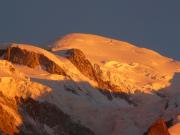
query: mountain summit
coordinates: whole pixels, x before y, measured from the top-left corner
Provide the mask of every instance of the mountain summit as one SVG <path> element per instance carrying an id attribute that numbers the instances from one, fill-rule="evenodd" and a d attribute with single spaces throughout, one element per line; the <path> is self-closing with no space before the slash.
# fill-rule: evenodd
<path id="1" fill-rule="evenodd" d="M 92 135 L 138 135 L 149 134 L 156 135 L 161 128 L 165 134 L 176 135 L 179 122 L 178 117 L 180 114 L 180 79 L 179 75 L 180 69 L 180 62 L 161 55 L 154 51 L 145 48 L 141 48 L 125 42 L 96 35 L 88 34 L 73 33 L 57 39 L 49 44 L 49 48 L 40 48 L 36 45 L 12 43 L 0 45 L 0 82 L 1 86 L 0 93 L 0 111 L 2 115 L 0 117 L 0 132 L 12 135 L 16 134 L 23 135 Z"/>

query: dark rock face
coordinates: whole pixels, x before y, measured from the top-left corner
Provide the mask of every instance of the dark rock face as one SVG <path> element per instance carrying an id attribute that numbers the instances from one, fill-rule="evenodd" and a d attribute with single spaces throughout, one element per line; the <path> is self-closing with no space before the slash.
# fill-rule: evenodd
<path id="1" fill-rule="evenodd" d="M 172 126 L 173 126 L 174 120 L 173 118 L 168 121 L 166 121 L 166 124 L 168 128 Z"/>
<path id="2" fill-rule="evenodd" d="M 105 90 L 100 89 L 99 91 L 103 94 L 109 99 L 107 100 L 113 100 L 113 98 L 118 98 L 123 99 L 128 103 L 134 106 L 138 106 L 138 104 L 134 103 L 133 100 L 132 100 L 130 95 L 126 93 L 122 92 L 112 92 Z"/>
<path id="3" fill-rule="evenodd" d="M 0 57 L 4 55 L 3 54 L 5 53 L 5 50 L 1 49 L 0 50 Z"/>
<path id="4" fill-rule="evenodd" d="M 70 116 L 61 111 L 61 110 L 54 105 L 51 104 L 47 102 L 39 102 L 34 100 L 30 98 L 26 99 L 16 97 L 11 99 L 6 97 L 1 93 L 0 94 L 0 134 L 7 135 L 60 135 L 94 135 L 94 133 L 89 129 L 78 123 L 71 120 Z M 16 117 L 19 116 L 22 121 L 23 122 L 19 124 L 21 125 L 16 125 Z M 8 111 L 11 110 L 10 112 Z"/>
<path id="5" fill-rule="evenodd" d="M 24 50 L 18 47 L 10 47 L 6 50 L 4 58 L 7 60 L 17 64 L 25 65 L 29 67 L 34 68 L 37 66 L 39 66 L 43 68 L 50 73 L 51 73 L 68 76 L 66 74 L 61 67 L 48 58 L 42 54 L 40 54 Z M 91 79 L 97 82 L 99 86 L 97 86 L 101 89 L 108 90 L 115 90 L 116 88 L 117 87 L 111 84 L 107 81 L 103 81 L 101 78 L 101 73 L 102 73 L 100 68 L 99 65 L 95 64 L 94 67 L 85 56 L 81 50 L 77 49 L 69 49 L 71 50 L 67 50 L 66 55 L 67 53 L 67 57 L 72 63 L 72 64 L 76 66 L 79 71 L 90 79 Z"/>
<path id="6" fill-rule="evenodd" d="M 29 67 L 33 68 L 37 66 L 40 66 L 49 72 L 52 73 L 63 75 L 66 75 L 62 68 L 60 67 L 55 63 L 42 54 L 39 54 L 25 50 L 21 49 L 17 47 L 10 47 L 8 48 L 7 49 L 5 55 L 5 59 L 14 63 L 19 64 L 25 65 Z"/>
<path id="7" fill-rule="evenodd" d="M 146 134 L 144 135 L 170 135 L 170 132 L 169 134 L 168 129 L 164 120 L 162 119 L 157 120 L 153 125 L 152 123 L 152 125 L 148 130 Z"/>
<path id="8" fill-rule="evenodd" d="M 67 53 L 67 58 L 71 61 L 74 66 L 76 66 L 79 71 L 84 75 L 88 77 L 88 78 L 97 82 L 99 86 L 99 88 L 106 90 L 112 90 L 116 89 L 116 86 L 111 85 L 110 82 L 106 81 L 106 82 L 101 79 L 102 73 L 101 69 L 100 69 L 99 65 L 95 64 L 94 67 L 87 58 L 86 60 L 86 58 L 82 51 L 78 49 L 69 49 L 71 50 L 67 50 L 66 55 Z"/>
<path id="9" fill-rule="evenodd" d="M 93 67 L 89 61 L 90 60 L 87 60 L 85 56 L 82 51 L 81 51 L 78 49 L 72 49 L 68 50 L 66 54 L 68 55 L 67 57 L 77 68 L 80 72 L 89 78 L 93 80 L 97 81 L 97 79 L 95 71 Z"/>
<path id="10" fill-rule="evenodd" d="M 112 84 L 108 81 L 103 81 L 102 78 L 102 72 L 99 66 L 100 65 L 94 64 L 94 67 L 91 63 L 85 56 L 81 50 L 77 49 L 71 49 L 66 51 L 66 57 L 70 60 L 73 65 L 77 67 L 77 68 L 82 74 L 86 76 L 90 79 L 96 81 L 98 83 L 98 87 L 99 91 L 103 94 L 110 100 L 111 100 L 115 97 L 117 98 L 121 98 L 125 100 L 129 103 L 135 105 L 129 98 L 129 95 L 122 92 L 118 92 L 115 90 L 118 90 L 117 86 L 116 86 Z"/>
<path id="11" fill-rule="evenodd" d="M 91 63 L 85 56 L 81 50 L 77 49 L 71 49 L 66 51 L 66 57 L 70 60 L 73 65 L 77 67 L 77 68 L 82 74 L 95 81 L 98 83 L 98 87 L 99 91 L 103 94 L 110 100 L 111 100 L 115 97 L 116 98 L 120 98 L 125 100 L 129 103 L 133 105 L 135 105 L 130 99 L 128 94 L 122 92 L 116 91 L 118 90 L 117 86 L 116 86 L 112 84 L 108 81 L 103 81 L 102 78 L 102 72 L 99 66 L 100 65 L 94 64 L 94 67 Z"/>
<path id="12" fill-rule="evenodd" d="M 66 50 L 66 55 L 67 57 L 71 62 L 82 74 L 86 76 L 90 79 L 96 81 L 98 84 L 98 89 L 102 89 L 99 91 L 106 96 L 107 96 L 110 101 L 113 97 L 117 97 L 117 95 L 121 95 L 121 93 L 116 93 L 115 96 L 109 92 L 111 91 L 116 92 L 117 88 L 116 86 L 107 81 L 103 81 L 102 78 L 102 72 L 99 66 L 100 65 L 95 64 L 94 67 L 87 58 L 86 60 L 86 58 L 82 51 L 78 49 L 69 49 L 71 50 Z M 29 67 L 34 68 L 37 66 L 39 66 L 43 68 L 50 73 L 58 74 L 62 75 L 67 76 L 66 74 L 61 67 L 48 58 L 42 54 L 37 53 L 22 49 L 18 47 L 9 47 L 5 52 L 5 56 L 3 57 L 7 60 L 17 64 L 25 65 Z M 106 92 L 101 92 L 101 91 L 105 91 Z"/>
<path id="13" fill-rule="evenodd" d="M 63 112 L 54 105 L 51 104 L 47 102 L 39 102 L 29 98 L 30 99 L 25 99 L 25 100 L 21 98 L 19 101 L 20 106 L 25 115 L 27 115 L 31 117 L 39 126 L 42 129 L 38 131 L 38 134 L 42 135 L 47 134 L 49 134 L 43 125 L 46 125 L 52 130 L 53 134 L 62 135 L 94 135 L 94 133 L 89 129 L 83 126 L 79 123 L 76 123 L 71 120 L 70 116 L 69 116 Z M 28 127 L 31 124 L 27 125 L 28 124 L 24 125 L 24 129 L 26 129 L 25 131 L 29 133 L 30 132 Z M 21 133 L 22 135 L 24 131 L 21 131 Z M 32 128 L 35 125 L 31 125 Z"/>

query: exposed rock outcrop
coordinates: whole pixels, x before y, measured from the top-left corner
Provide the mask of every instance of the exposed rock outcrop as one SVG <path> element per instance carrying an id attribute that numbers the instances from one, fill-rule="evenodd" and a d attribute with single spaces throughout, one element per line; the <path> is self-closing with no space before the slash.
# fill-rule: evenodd
<path id="1" fill-rule="evenodd" d="M 39 102 L 34 100 L 30 98 L 25 99 L 20 97 L 21 98 L 17 97 L 11 99 L 6 97 L 1 93 L 0 94 L 0 132 L 1 134 L 16 135 L 65 135 L 94 135 L 94 133 L 89 129 L 85 127 L 79 123 L 77 123 L 71 120 L 70 116 L 66 114 L 56 107 L 56 106 L 46 102 Z"/>
<path id="2" fill-rule="evenodd" d="M 161 119 L 158 120 L 154 123 L 153 123 L 151 127 L 150 127 L 145 135 L 170 135 L 170 134 L 166 125 L 165 121 L 161 118 Z"/>
<path id="3" fill-rule="evenodd" d="M 0 57 L 4 55 L 3 54 L 5 53 L 5 50 L 4 49 L 0 49 Z"/>
<path id="4" fill-rule="evenodd" d="M 98 87 L 99 91 L 103 94 L 110 100 L 114 99 L 112 98 L 114 97 L 118 97 L 123 99 L 127 101 L 128 103 L 133 104 L 133 103 L 130 99 L 128 94 L 124 93 L 125 92 L 118 91 L 118 87 L 112 84 L 108 81 L 104 81 L 102 78 L 102 72 L 99 65 L 98 64 L 94 64 L 94 67 L 91 63 L 86 57 L 82 51 L 78 49 L 68 49 L 66 53 L 66 57 L 71 61 L 73 65 L 77 67 L 77 68 L 82 74 L 95 81 L 98 83 Z"/>
<path id="5" fill-rule="evenodd" d="M 68 50 L 67 50 L 66 54 L 68 59 L 75 65 L 73 66 L 76 66 L 79 71 L 90 79 L 96 81 L 101 89 L 111 90 L 111 91 L 117 88 L 115 87 L 117 86 L 115 86 L 111 84 L 109 83 L 111 82 L 106 81 L 106 82 L 101 79 L 102 75 L 101 76 L 102 72 L 99 66 L 100 65 L 94 64 L 94 67 L 88 59 L 86 59 L 86 57 L 82 51 L 78 49 L 70 49 Z"/>
<path id="6" fill-rule="evenodd" d="M 29 129 L 29 125 L 34 128 L 36 132 L 41 135 L 47 134 L 68 135 L 94 135 L 94 133 L 89 129 L 83 126 L 79 123 L 73 122 L 70 117 L 70 116 L 66 114 L 59 109 L 54 105 L 47 102 L 39 102 L 34 100 L 30 98 L 26 99 L 20 98 L 22 99 L 18 99 L 18 102 L 23 113 L 24 119 L 26 124 L 23 125 L 23 129 L 26 129 L 20 132 L 20 134 L 24 134 L 23 133 L 27 134 L 31 133 L 31 130 Z M 36 124 L 34 126 L 32 123 L 33 120 Z M 32 118 L 31 119 L 31 121 L 28 120 L 28 117 Z M 39 131 L 37 130 L 39 126 Z"/>
<path id="7" fill-rule="evenodd" d="M 19 64 L 25 65 L 29 67 L 34 68 L 37 66 L 39 66 L 43 68 L 49 72 L 49 73 L 53 73 L 61 75 L 66 75 L 66 74 L 61 67 L 48 58 L 42 54 L 37 54 L 39 53 L 32 52 L 25 50 L 22 49 L 18 47 L 10 47 L 8 48 L 7 49 L 5 55 L 5 59 L 14 63 Z"/>
<path id="8" fill-rule="evenodd" d="M 75 65 L 80 72 L 89 78 L 96 81 L 98 80 L 98 76 L 97 78 L 96 73 L 91 63 L 90 63 L 88 59 L 86 59 L 86 58 L 82 51 L 78 49 L 72 49 L 68 50 L 66 54 L 67 54 L 67 58 Z"/>

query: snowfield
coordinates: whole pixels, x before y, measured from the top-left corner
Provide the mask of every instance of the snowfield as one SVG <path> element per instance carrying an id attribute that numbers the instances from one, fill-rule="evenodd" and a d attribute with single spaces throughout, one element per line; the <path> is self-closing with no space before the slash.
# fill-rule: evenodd
<path id="1" fill-rule="evenodd" d="M 180 63 L 159 54 L 154 51 L 148 49 L 142 48 L 137 47 L 129 43 L 124 42 L 116 40 L 95 35 L 87 34 L 80 34 L 70 34 L 58 39 L 51 43 L 51 50 L 54 52 L 59 52 L 60 55 L 63 50 L 71 49 L 73 48 L 80 49 L 84 53 L 86 57 L 91 63 L 99 65 L 103 73 L 102 79 L 105 81 L 109 81 L 113 84 L 118 86 L 121 89 L 125 89 L 125 91 L 133 92 L 137 90 L 147 91 L 152 90 L 157 90 L 169 86 L 169 82 L 173 77 L 174 73 L 180 71 Z"/>
<path id="2" fill-rule="evenodd" d="M 180 62 L 174 60 L 163 56 L 151 50 L 137 47 L 129 43 L 95 35 L 87 34 L 70 34 L 56 40 L 50 44 L 52 52 L 33 45 L 21 44 L 12 43 L 11 47 L 16 47 L 29 52 L 33 52 L 37 54 L 41 54 L 55 63 L 64 70 L 67 76 L 63 75 L 55 74 L 50 73 L 41 67 L 31 68 L 27 66 L 14 63 L 4 60 L 0 60 L 0 92 L 8 98 L 15 98 L 16 96 L 24 98 L 30 97 L 36 101 L 46 102 L 54 105 L 65 113 L 71 116 L 74 121 L 79 122 L 90 129 L 97 135 L 143 135 L 155 120 L 161 117 L 168 121 L 173 119 L 173 124 L 169 129 L 170 135 L 179 135 L 180 133 L 179 117 L 180 113 Z M 100 67 L 101 78 L 104 82 L 108 82 L 111 86 L 116 86 L 114 90 L 109 91 L 98 88 L 98 82 L 89 78 L 82 73 L 66 56 L 66 50 L 74 48 L 81 50 L 93 66 L 96 64 Z M 5 109 L 17 117 L 17 125 L 23 124 L 23 122 L 20 116 L 9 109 L 5 105 Z M 46 129 L 53 135 L 54 129 L 46 126 Z"/>

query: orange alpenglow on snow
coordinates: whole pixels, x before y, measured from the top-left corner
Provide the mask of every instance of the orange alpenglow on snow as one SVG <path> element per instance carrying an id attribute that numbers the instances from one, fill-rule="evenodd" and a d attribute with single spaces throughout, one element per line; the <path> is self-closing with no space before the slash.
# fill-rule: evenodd
<path id="1" fill-rule="evenodd" d="M 75 34 L 70 34 L 55 40 L 50 46 L 52 51 L 55 52 L 75 48 L 81 50 L 85 55 L 88 60 L 93 64 L 98 64 L 103 72 L 102 74 L 104 81 L 109 81 L 118 86 L 119 84 L 126 83 L 128 88 L 132 92 L 138 89 L 145 91 L 150 90 L 157 90 L 169 86 L 169 81 L 172 79 L 175 72 L 180 72 L 180 62 L 174 61 L 174 60 L 161 55 L 154 51 L 144 48 L 140 48 L 133 45 L 129 43 L 121 41 L 100 36 L 96 35 L 89 34 L 85 34 L 73 33 Z"/>
<path id="2" fill-rule="evenodd" d="M 16 134 L 27 134 L 52 135 L 57 134 L 80 135 L 142 135 L 148 130 L 150 134 L 158 134 L 160 130 L 162 134 L 168 134 L 175 135 L 179 134 L 179 125 L 180 105 L 180 78 L 179 74 L 180 70 L 180 62 L 161 55 L 154 51 L 144 48 L 140 48 L 129 43 L 96 35 L 73 33 L 57 39 L 49 44 L 50 49 L 41 48 L 35 45 L 13 43 L 0 45 L 0 125 L 0 134 L 4 133 L 12 135 Z M 161 117 L 164 120 L 155 121 Z M 172 127 L 166 127 L 165 122 Z"/>

